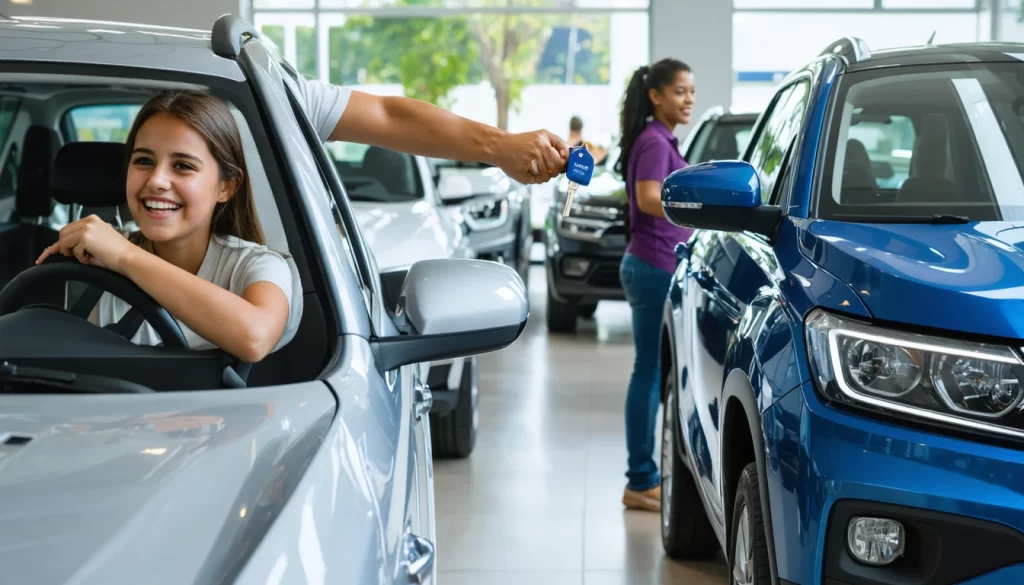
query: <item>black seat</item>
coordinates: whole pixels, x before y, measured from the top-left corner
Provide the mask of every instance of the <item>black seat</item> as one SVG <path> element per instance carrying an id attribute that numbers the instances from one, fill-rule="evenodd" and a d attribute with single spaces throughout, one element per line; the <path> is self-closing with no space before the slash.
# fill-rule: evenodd
<path id="1" fill-rule="evenodd" d="M 54 130 L 38 125 L 29 127 L 23 140 L 21 160 L 18 169 L 18 178 L 15 197 L 15 209 L 9 221 L 0 227 L 0 253 L 3 257 L 0 267 L 0 287 L 6 285 L 12 278 L 32 265 L 45 248 L 55 243 L 59 235 L 46 221 L 53 212 L 54 204 L 50 190 L 50 183 L 55 156 L 60 148 L 60 138 Z"/>
<path id="2" fill-rule="evenodd" d="M 931 114 L 925 117 L 922 129 L 915 143 L 910 165 L 910 176 L 901 186 L 896 198 L 896 203 L 907 204 L 928 204 L 953 202 L 957 197 L 956 183 L 950 179 L 949 134 L 944 117 L 937 114 Z"/>
<path id="3" fill-rule="evenodd" d="M 83 217 L 94 211 L 109 223 L 116 214 L 112 211 L 125 204 L 126 198 L 124 177 L 125 155 L 125 145 L 117 142 L 72 142 L 63 146 L 57 153 L 51 185 L 52 198 L 63 204 L 83 206 Z M 71 307 L 87 287 L 83 283 L 69 282 L 66 290 L 67 306 Z M 65 292 L 62 287 L 61 298 L 63 307 Z"/>
<path id="4" fill-rule="evenodd" d="M 877 185 L 871 161 L 865 146 L 858 139 L 849 139 L 847 142 L 841 184 L 841 203 L 858 205 L 877 203 Z"/>

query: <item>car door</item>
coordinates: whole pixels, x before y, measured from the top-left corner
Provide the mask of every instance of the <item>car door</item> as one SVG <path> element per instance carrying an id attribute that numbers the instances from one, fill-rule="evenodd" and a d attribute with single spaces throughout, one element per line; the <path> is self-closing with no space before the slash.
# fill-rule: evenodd
<path id="1" fill-rule="evenodd" d="M 323 547 L 338 555 L 360 555 L 352 558 L 354 566 L 374 560 L 383 564 L 377 568 L 378 574 L 398 576 L 422 569 L 418 582 L 433 583 L 435 578 L 432 476 L 427 409 L 430 403 L 428 390 L 421 384 L 415 366 L 382 372 L 373 367 L 365 337 L 352 335 L 352 351 L 366 353 L 367 379 L 356 382 L 341 375 L 327 380 L 338 394 L 344 426 L 360 452 L 351 456 L 364 467 L 357 472 L 366 476 L 364 490 L 372 505 L 370 534 L 359 529 L 368 523 L 336 516 L 321 537 Z M 289 164 L 304 165 L 294 171 L 314 194 L 323 196 L 329 204 L 337 225 L 324 227 L 359 273 L 364 310 L 370 317 L 368 337 L 398 334 L 383 305 L 380 279 L 371 255 L 367 253 L 339 179 L 327 153 L 306 116 L 292 75 L 275 51 L 257 43 L 245 44 L 247 72 L 254 88 L 274 124 L 291 130 L 292 137 L 299 128 L 305 143 L 288 149 Z M 358 395 L 346 392 L 350 388 L 357 388 Z"/>
<path id="2" fill-rule="evenodd" d="M 736 333 L 748 304 L 762 287 L 770 283 L 758 259 L 771 250 L 766 241 L 758 235 L 746 233 L 710 232 L 700 257 L 687 274 L 687 304 L 692 312 L 689 319 L 692 324 L 689 362 L 693 401 L 692 412 L 679 414 L 695 451 L 693 464 L 701 486 L 719 523 L 724 522 L 724 491 L 722 483 L 721 430 L 725 408 L 721 402 L 726 379 L 730 372 L 729 354 L 737 340 Z M 776 187 L 795 137 L 803 125 L 810 88 L 809 79 L 799 78 L 778 92 L 770 105 L 747 153 L 748 161 L 759 173 L 763 204 L 776 203 L 779 191 Z"/>

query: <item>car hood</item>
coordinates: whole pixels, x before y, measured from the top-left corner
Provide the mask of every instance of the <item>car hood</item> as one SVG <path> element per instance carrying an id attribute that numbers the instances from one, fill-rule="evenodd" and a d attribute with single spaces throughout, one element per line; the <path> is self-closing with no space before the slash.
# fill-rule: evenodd
<path id="1" fill-rule="evenodd" d="M 245 562 L 286 501 L 329 425 L 337 404 L 328 387 L 320 383 L 300 386 L 222 391 L 119 395 L 0 395 L 0 559 L 4 575 L 11 583 L 102 585 L 218 582 Z"/>
<path id="2" fill-rule="evenodd" d="M 428 201 L 421 200 L 401 203 L 352 202 L 352 206 L 363 236 L 375 256 L 379 269 L 386 270 L 392 268 L 411 265 L 420 260 L 449 258 L 453 256 L 457 234 Z"/>
<path id="3" fill-rule="evenodd" d="M 1024 339 L 1024 222 L 979 222 L 961 225 L 913 225 L 857 224 L 816 220 L 807 225 L 802 242 L 803 253 L 813 262 L 850 285 L 877 319 L 950 331 L 1012 339 Z"/>
<path id="4" fill-rule="evenodd" d="M 471 197 L 477 197 L 483 195 L 494 195 L 506 193 L 513 188 L 514 182 L 499 168 L 493 167 L 485 168 L 444 168 L 441 176 L 456 176 L 464 178 L 469 182 Z M 442 192 L 440 196 L 444 197 L 446 193 Z"/>

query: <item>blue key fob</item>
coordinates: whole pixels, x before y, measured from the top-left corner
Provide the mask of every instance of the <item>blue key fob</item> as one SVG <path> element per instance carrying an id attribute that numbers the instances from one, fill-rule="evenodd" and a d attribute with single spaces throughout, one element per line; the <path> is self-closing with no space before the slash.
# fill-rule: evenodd
<path id="1" fill-rule="evenodd" d="M 594 159 L 592 155 L 585 146 L 570 148 L 570 152 L 565 173 L 568 180 L 582 186 L 588 186 L 593 176 L 594 168 Z"/>

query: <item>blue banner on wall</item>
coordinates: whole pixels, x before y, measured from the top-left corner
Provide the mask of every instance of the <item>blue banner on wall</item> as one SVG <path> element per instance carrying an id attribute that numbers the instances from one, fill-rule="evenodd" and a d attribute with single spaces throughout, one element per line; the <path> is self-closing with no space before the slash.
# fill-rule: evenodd
<path id="1" fill-rule="evenodd" d="M 740 71 L 736 73 L 736 81 L 743 83 L 780 83 L 790 72 L 788 71 Z"/>

